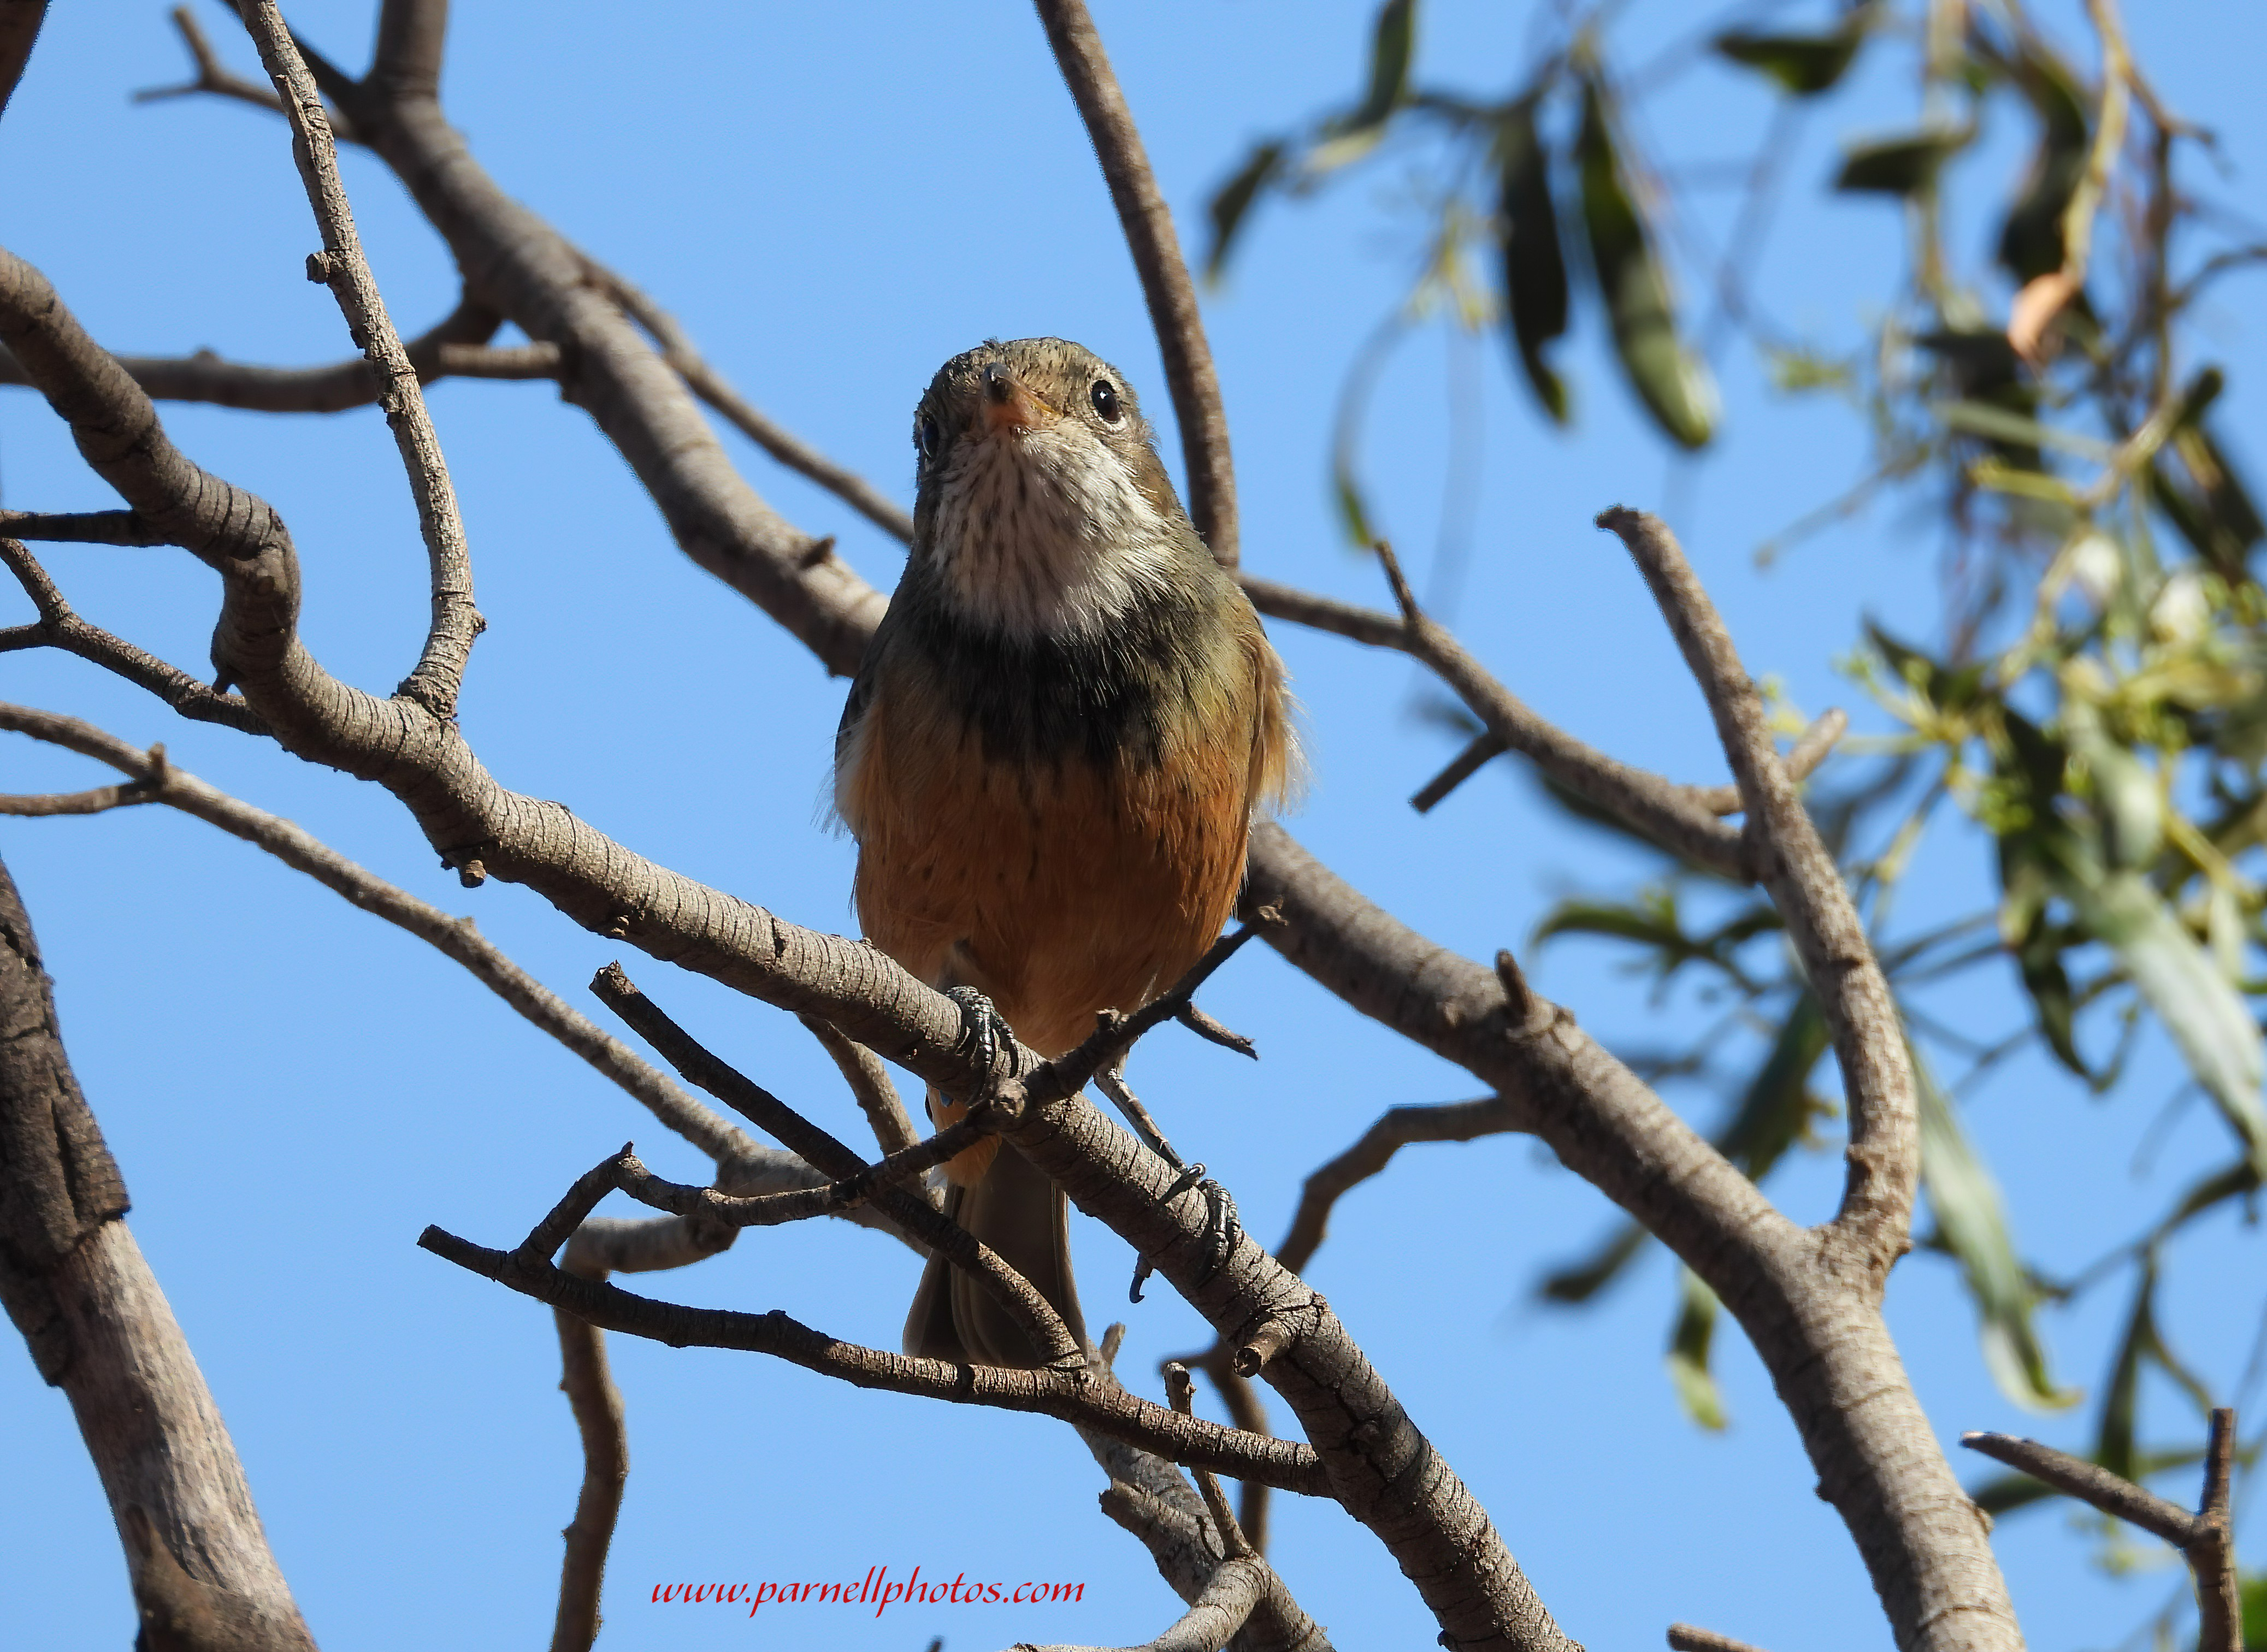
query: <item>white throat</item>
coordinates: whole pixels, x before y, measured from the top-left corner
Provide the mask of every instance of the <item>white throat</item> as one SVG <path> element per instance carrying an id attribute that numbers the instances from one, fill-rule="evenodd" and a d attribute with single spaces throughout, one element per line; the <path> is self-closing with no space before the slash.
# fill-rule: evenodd
<path id="1" fill-rule="evenodd" d="M 956 608 L 984 626 L 1024 639 L 1098 631 L 1148 596 L 1170 588 L 1177 550 L 1171 523 L 1141 491 L 1123 464 L 1087 433 L 1066 422 L 965 438 L 957 445 L 941 486 L 930 549 L 944 591 Z"/>

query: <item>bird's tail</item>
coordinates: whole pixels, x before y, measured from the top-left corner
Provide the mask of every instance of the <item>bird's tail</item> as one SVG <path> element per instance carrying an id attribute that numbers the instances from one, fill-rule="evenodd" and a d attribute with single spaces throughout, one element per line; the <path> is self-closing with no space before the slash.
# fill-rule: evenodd
<path id="1" fill-rule="evenodd" d="M 1078 1343 L 1088 1341 L 1074 1284 L 1067 1240 L 1067 1200 L 1049 1178 L 1004 1141 L 982 1176 L 972 1185 L 950 1188 L 945 1212 L 1023 1276 L 1055 1309 Z M 929 1258 L 906 1321 L 903 1347 L 908 1355 L 980 1364 L 1031 1368 L 1043 1363 L 1029 1337 L 980 1281 L 938 1256 Z"/>

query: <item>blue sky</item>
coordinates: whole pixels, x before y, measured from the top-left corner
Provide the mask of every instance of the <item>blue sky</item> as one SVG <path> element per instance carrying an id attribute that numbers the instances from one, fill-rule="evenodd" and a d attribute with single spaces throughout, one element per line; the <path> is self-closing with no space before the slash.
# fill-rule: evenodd
<path id="1" fill-rule="evenodd" d="M 0 825 L 56 980 L 63 1027 L 135 1200 L 133 1224 L 220 1400 L 275 1545 L 319 1640 L 332 1651 L 534 1643 L 545 1635 L 578 1469 L 547 1312 L 415 1250 L 428 1222 L 488 1243 L 514 1241 L 580 1171 L 630 1133 L 657 1169 L 692 1178 L 700 1161 L 422 945 L 235 842 L 180 816 L 133 812 Z M 1167 428 L 1148 321 L 1092 159 L 1029 11 L 1014 4 L 459 8 L 444 91 L 481 163 L 510 190 L 670 307 L 753 402 L 903 499 L 911 405 L 938 362 L 987 335 L 1057 333 L 1118 362 Z M 1697 1432 L 1677 1412 L 1662 1357 L 1672 1271 L 1657 1252 L 1602 1305 L 1579 1317 L 1529 1305 L 1537 1275 L 1587 1246 L 1615 1214 L 1522 1137 L 1413 1150 L 1343 1203 L 1309 1270 L 1424 1427 L 1486 1504 L 1561 1624 L 1590 1646 L 1654 1645 L 1674 1619 L 1786 1652 L 1882 1635 L 1867 1580 L 1752 1356 L 1728 1325 L 1717 1342 L 1733 1429 Z M 1094 1511 L 1090 1462 L 1059 1425 L 863 1394 L 785 1366 L 614 1340 L 634 1472 L 611 1571 L 605 1646 L 908 1648 L 1147 1639 L 1174 1614 L 1145 1554 Z M 462 502 L 489 622 L 463 708 L 465 731 L 507 785 L 567 803 L 650 857 L 806 924 L 844 928 L 852 848 L 818 821 L 841 690 L 765 618 L 674 550 L 634 477 L 579 412 L 542 385 L 446 383 L 432 406 Z M 1480 453 L 1459 632 L 1539 710 L 1625 760 L 1712 782 L 1722 776 L 1704 708 L 1598 509 L 1668 506 L 1750 664 L 1808 709 L 1882 722 L 1833 668 L 1862 612 L 1927 636 L 1940 548 L 1926 513 L 1877 507 L 1767 570 L 1750 552 L 1774 530 L 1838 492 L 1867 457 L 1857 420 L 1823 401 L 1784 401 L 1735 340 L 1718 365 L 1728 406 L 1718 451 L 1673 459 L 1616 377 L 1594 317 L 1563 351 L 1581 416 L 1571 435 L 1544 428 L 1498 343 L 1480 341 Z M 44 269 L 98 338 L 121 353 L 210 349 L 295 364 L 347 353 L 344 328 L 304 255 L 316 244 L 281 122 L 198 99 L 130 106 L 131 90 L 179 79 L 182 56 L 159 5 L 58 6 L 0 132 L 0 242 Z M 1276 629 L 1304 706 L 1313 778 L 1298 835 L 1372 897 L 1459 951 L 1522 946 L 1561 894 L 1616 888 L 1645 864 L 1574 835 L 1500 764 L 1422 820 L 1404 801 L 1447 755 L 1406 711 L 1407 663 Z M 1344 550 L 1330 513 L 1324 455 L 1341 373 L 1407 284 L 1422 230 L 1390 160 L 1314 201 L 1268 204 L 1207 312 L 1235 433 L 1247 564 L 1263 574 L 1382 602 L 1375 571 Z M 1264 1238 L 1287 1225 L 1301 1179 L 1387 1107 L 1471 1093 L 1471 1079 L 1357 1020 L 1285 964 L 1247 953 L 1207 994 L 1214 1012 L 1259 1042 L 1258 1066 L 1168 1034 L 1144 1047 L 1134 1072 L 1167 1129 L 1232 1188 Z M 172 406 L 179 443 L 275 503 L 305 561 L 308 645 L 335 675 L 383 692 L 406 671 L 423 632 L 424 557 L 390 441 L 375 413 L 282 418 Z M 1253 140 L 1351 96 L 1362 74 L 1368 4 L 1207 0 L 1097 8 L 1168 198 L 1192 251 L 1208 191 Z M 0 696 L 89 716 L 457 910 L 570 998 L 617 948 L 518 890 L 442 873 L 401 810 L 372 789 L 165 709 L 73 661 L 0 659 Z M 2078 1094 L 2042 1062 L 2017 1061 L 1972 1100 L 1971 1127 L 2031 1255 L 2073 1273 L 2152 1219 L 2223 1144 L 2191 1105 L 2137 1151 L 2178 1083 L 2161 1040 L 2112 1102 Z M 114 1644 L 129 1632 L 120 1552 L 65 1405 L 23 1360 L 0 1356 L 0 1642 Z M 1888 46 L 1806 122 L 1764 261 L 1761 300 L 1805 336 L 1853 348 L 1894 294 L 1900 252 L 1894 211 L 1822 194 L 1844 137 L 1909 124 L 1910 58 Z M 686 1301 L 781 1309 L 840 1336 L 893 1346 L 918 1263 L 891 1241 L 840 1225 L 750 1234 L 727 1256 L 638 1287 Z M 2236 0 L 2137 7 L 2129 21 L 2157 85 L 2176 107 L 2219 127 L 2232 172 L 2214 187 L 2255 216 L 2267 123 L 2253 86 L 2261 16 Z M 1087 1584 L 1058 1615 L 893 1608 L 881 1618 L 655 1606 L 650 1588 L 679 1581 L 860 1575 L 877 1566 Z M 1439 538 L 1451 386 L 1443 335 L 1420 336 L 1386 369 L 1368 424 L 1364 470 L 1383 527 L 1422 574 Z M 2004 1522 L 1995 1540 L 2031 1640 L 2041 1647 L 2113 1643 L 2175 1584 L 2164 1567 L 2113 1578 L 2088 1565 L 2091 1539 L 2049 1508 Z M 1949 1268 L 1917 1256 L 1898 1271 L 1887 1310 L 1932 1422 L 2084 1444 L 2085 1414 L 2033 1418 L 1992 1386 Z M 1275 1559 L 1341 1646 L 1430 1643 L 1419 1600 L 1368 1533 L 1331 1509 L 1277 1498 Z M 177 552 L 58 547 L 46 559 L 88 618 L 192 669 L 202 663 L 212 582 Z M 2261 1263 L 2256 1234 L 2223 1210 L 2175 1247 L 2167 1334 L 2222 1393 L 2251 1352 Z M 708 984 L 628 959 L 631 974 L 723 1054 L 840 1130 L 855 1116 L 825 1058 L 790 1020 Z M 346 178 L 371 260 L 405 333 L 453 303 L 453 274 L 398 186 L 350 153 Z M 1751 79 L 1702 64 L 1647 106 L 1656 148 L 1698 159 L 1742 159 L 1764 132 L 1771 101 Z M 101 508 L 114 503 L 36 398 L 0 391 L 0 497 L 11 508 Z M 1686 1003 L 1656 1009 L 1611 954 L 1578 941 L 1545 949 L 1541 988 L 1610 1044 L 1697 1025 Z M 1528 58 L 1529 12 L 1468 4 L 1428 6 L 1420 75 L 1501 96 Z M 1082 1220 L 1075 1239 L 1089 1319 L 1129 1317 L 1128 1378 L 1155 1393 L 1157 1361 L 1207 1340 L 1177 1300 L 1118 1307 L 1125 1247 Z M 2239 277 L 2202 318 L 2227 364 L 2226 426 L 2255 457 L 2267 361 Z M 897 549 L 730 435 L 753 485 L 800 526 L 839 535 L 843 554 L 886 587 Z M 1955 831 L 1924 845 L 1905 922 L 1969 910 L 1985 896 L 1984 845 Z M 2048 1318 L 2058 1374 L 2097 1381 L 2126 1287 Z M 369 7 L 305 3 L 288 10 L 318 45 L 351 65 L 367 52 Z M 0 748 L 0 790 L 77 786 L 89 767 L 13 741 Z M 1829 1213 L 1839 1185 L 1831 1153 L 1789 1163 L 1771 1185 L 1790 1215 Z M 1684 38 L 1682 7 L 1635 3 L 1616 26 L 1627 62 Z M 1987 202 L 2029 137 L 2002 106 L 1971 158 Z M 1954 1006 L 1986 1034 L 2022 1012 L 2003 976 L 1985 972 Z M 2146 1439 L 2192 1430 L 2168 1391 L 2145 1396 Z M 216 7 L 206 26 L 248 70 L 253 60 Z M 1961 227 L 1960 256 L 1978 268 L 1985 217 Z"/>

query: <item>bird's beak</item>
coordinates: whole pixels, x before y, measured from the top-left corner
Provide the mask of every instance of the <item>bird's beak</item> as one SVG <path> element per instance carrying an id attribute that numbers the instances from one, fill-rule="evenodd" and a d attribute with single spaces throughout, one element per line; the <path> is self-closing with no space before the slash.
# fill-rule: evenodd
<path id="1" fill-rule="evenodd" d="M 987 430 L 993 434 L 1031 430 L 1058 416 L 1053 409 L 1029 391 L 1003 363 L 995 361 L 986 365 L 981 374 L 982 413 Z"/>

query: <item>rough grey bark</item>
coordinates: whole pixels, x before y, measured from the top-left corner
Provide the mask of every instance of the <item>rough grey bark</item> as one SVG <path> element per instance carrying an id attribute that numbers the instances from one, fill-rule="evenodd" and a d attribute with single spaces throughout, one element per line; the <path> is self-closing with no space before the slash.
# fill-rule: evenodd
<path id="1" fill-rule="evenodd" d="M 180 1329 L 125 1224 L 126 1189 L 69 1065 L 29 921 L 11 879 L 0 866 L 0 1300 L 25 1338 L 41 1376 L 68 1396 L 121 1536 L 147 1652 L 312 1652 L 314 1645 L 269 1550 L 238 1458 Z"/>

